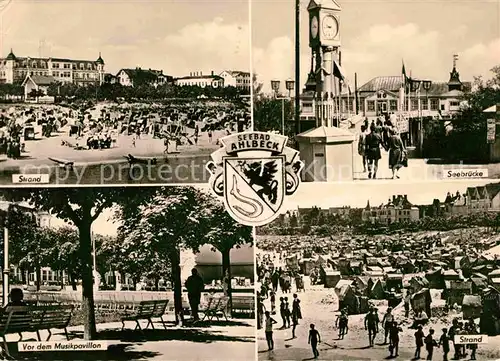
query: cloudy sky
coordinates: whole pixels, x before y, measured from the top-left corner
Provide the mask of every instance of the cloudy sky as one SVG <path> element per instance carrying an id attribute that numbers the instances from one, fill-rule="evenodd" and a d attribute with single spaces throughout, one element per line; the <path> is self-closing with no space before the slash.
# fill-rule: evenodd
<path id="1" fill-rule="evenodd" d="M 458 191 L 465 193 L 467 187 L 480 186 L 493 182 L 489 180 L 448 181 L 438 180 L 434 181 L 417 183 L 411 183 L 396 181 L 380 181 L 372 182 L 366 181 L 350 183 L 302 183 L 295 194 L 286 198 L 283 208 L 286 213 L 286 209 L 297 209 L 298 206 L 303 207 L 310 207 L 317 206 L 321 208 L 337 207 L 348 206 L 357 208 L 366 206 L 368 199 L 372 206 L 377 206 L 388 201 L 394 195 L 407 195 L 410 202 L 414 204 L 431 204 L 434 199 L 439 199 L 444 202 L 447 192 L 454 194 Z"/>
<path id="2" fill-rule="evenodd" d="M 490 76 L 489 70 L 493 65 L 500 64 L 500 0 L 338 0 L 343 9 L 340 28 L 342 40 L 342 65 L 353 84 L 354 72 L 358 73 L 359 85 L 377 76 L 400 75 L 403 58 L 408 73 L 411 69 L 413 77 L 427 78 L 437 81 L 447 81 L 452 65 L 452 57 L 455 52 L 459 55 L 458 67 L 463 80 L 471 80 L 474 75 Z M 252 26 L 254 69 L 269 90 L 269 82 L 272 78 L 285 79 L 294 76 L 294 0 L 253 0 L 252 15 Z M 310 66 L 310 52 L 308 44 L 309 18 L 306 10 L 309 0 L 301 0 L 301 82 L 304 83 Z"/>
<path id="3" fill-rule="evenodd" d="M 10 0 L 0 0 L 2 24 L 0 47 L 1 53 L 6 57 L 11 47 L 18 56 L 39 56 L 40 42 L 44 42 L 41 53 L 45 57 L 57 57 L 96 60 L 100 51 L 106 63 L 106 71 L 114 73 L 125 67 L 136 67 L 162 69 L 167 74 L 177 76 L 188 75 L 192 70 L 208 73 L 212 70 L 218 72 L 224 69 L 248 70 L 250 66 L 249 5 L 247 0 L 105 0 L 11 0 L 8 6 L 3 6 Z"/>

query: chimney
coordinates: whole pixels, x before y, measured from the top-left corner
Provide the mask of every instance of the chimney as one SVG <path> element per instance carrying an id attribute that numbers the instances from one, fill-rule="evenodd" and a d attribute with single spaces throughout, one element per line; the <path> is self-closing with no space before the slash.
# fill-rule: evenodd
<path id="1" fill-rule="evenodd" d="M 407 196 L 408 195 L 404 195 L 404 200 L 407 201 L 408 201 Z"/>
<path id="2" fill-rule="evenodd" d="M 392 197 L 392 201 L 395 202 L 396 198 L 396 197 L 394 194 Z"/>
<path id="3" fill-rule="evenodd" d="M 212 69 L 211 74 L 211 76 L 214 76 L 214 71 Z"/>
<path id="4" fill-rule="evenodd" d="M 202 76 L 203 75 L 201 71 L 200 72 L 200 76 Z"/>

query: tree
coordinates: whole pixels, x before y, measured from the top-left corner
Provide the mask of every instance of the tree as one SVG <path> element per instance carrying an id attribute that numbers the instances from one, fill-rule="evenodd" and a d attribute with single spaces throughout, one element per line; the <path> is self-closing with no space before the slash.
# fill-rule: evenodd
<path id="1" fill-rule="evenodd" d="M 88 340 L 95 339 L 96 335 L 95 313 L 93 291 L 92 258 L 91 225 L 105 209 L 112 207 L 115 202 L 123 202 L 130 198 L 138 195 L 137 189 L 127 188 L 50 188 L 48 189 L 27 189 L 5 190 L 5 195 L 8 200 L 17 201 L 27 201 L 38 210 L 42 210 L 50 213 L 77 227 L 79 236 L 79 246 L 78 251 L 80 256 L 81 266 L 82 292 L 82 307 L 84 315 L 84 338 Z M 148 190 L 144 190 L 140 195 L 146 194 Z"/>
<path id="2" fill-rule="evenodd" d="M 52 264 L 50 265 L 53 270 L 62 271 L 66 272 L 68 274 L 73 290 L 77 291 L 77 281 L 81 279 L 82 271 L 82 264 L 79 252 L 79 235 L 77 229 L 66 226 L 59 228 L 50 230 L 54 243 L 55 255 L 54 253 Z"/>
<path id="3" fill-rule="evenodd" d="M 225 285 L 224 289 L 225 295 L 229 297 L 228 307 L 231 313 L 232 307 L 231 264 L 230 257 L 230 253 L 233 248 L 238 248 L 240 245 L 252 243 L 252 227 L 244 226 L 235 221 L 225 210 L 223 203 L 216 199 L 207 199 L 206 208 L 210 208 L 210 217 L 204 219 L 206 231 L 205 241 L 221 253 L 222 257 L 222 272 Z"/>
<path id="4" fill-rule="evenodd" d="M 30 210 L 22 209 L 11 205 L 9 212 L 8 221 L 10 253 L 10 261 L 15 264 L 19 265 L 24 277 L 24 271 L 34 271 L 36 274 L 36 287 L 38 292 L 40 290 L 41 274 L 41 268 L 50 264 L 52 259 L 54 246 L 53 241 L 47 229 L 41 229 L 37 224 L 35 217 Z"/>
<path id="5" fill-rule="evenodd" d="M 254 108 L 254 129 L 260 131 L 275 131 L 282 132 L 282 112 L 284 108 L 285 134 L 294 134 L 294 123 L 290 120 L 294 119 L 294 114 L 292 104 L 290 100 L 279 100 L 272 97 L 262 96 L 254 100 L 253 104 Z M 282 102 L 284 102 L 284 107 L 282 103 Z"/>
<path id="6" fill-rule="evenodd" d="M 119 233 L 124 239 L 122 247 L 129 249 L 137 249 L 138 255 L 141 250 L 153 249 L 159 254 L 159 259 L 169 262 L 172 269 L 172 277 L 174 288 L 174 303 L 177 323 L 182 322 L 182 291 L 180 261 L 180 252 L 184 249 L 198 250 L 205 242 L 206 236 L 206 227 L 205 220 L 214 216 L 211 208 L 206 206 L 210 204 L 210 195 L 198 189 L 191 187 L 163 187 L 155 189 L 155 194 L 149 198 L 121 205 L 117 217 L 122 220 L 122 224 L 119 228 Z"/>

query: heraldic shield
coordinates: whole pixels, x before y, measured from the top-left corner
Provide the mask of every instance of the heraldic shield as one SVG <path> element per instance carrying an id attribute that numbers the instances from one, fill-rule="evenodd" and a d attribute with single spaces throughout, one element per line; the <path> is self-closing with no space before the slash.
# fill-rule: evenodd
<path id="1" fill-rule="evenodd" d="M 237 219 L 244 224 L 254 226 L 267 224 L 276 217 L 282 205 L 285 194 L 285 155 L 284 155 L 257 158 L 227 157 L 223 157 L 224 167 L 224 199 L 227 210 Z"/>

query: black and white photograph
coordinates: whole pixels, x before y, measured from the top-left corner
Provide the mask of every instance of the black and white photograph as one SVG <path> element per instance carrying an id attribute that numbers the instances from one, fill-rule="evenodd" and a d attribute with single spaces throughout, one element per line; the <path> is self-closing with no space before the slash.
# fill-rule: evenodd
<path id="1" fill-rule="evenodd" d="M 356 0 L 267 1 L 254 0 L 252 4 L 252 52 L 254 77 L 254 129 L 260 131 L 272 131 L 289 136 L 291 145 L 298 149 L 304 163 L 303 180 L 324 182 L 394 180 L 421 181 L 461 178 L 498 178 L 500 174 L 498 129 L 500 71 L 499 2 L 494 0 L 462 1 L 432 0 L 428 1 Z M 279 14 L 279 21 L 270 21 L 270 14 Z M 449 169 L 466 172 L 448 174 Z"/>
<path id="2" fill-rule="evenodd" d="M 256 243 L 258 281 L 257 286 L 258 298 L 257 315 L 259 360 L 379 360 L 386 359 L 419 360 L 492 360 L 500 358 L 500 289 L 499 285 L 500 215 L 500 183 L 492 180 L 461 182 L 430 182 L 395 186 L 390 183 L 361 187 L 356 184 L 304 184 L 289 201 L 279 218 L 267 225 L 257 228 Z M 458 334 L 483 340 L 460 343 L 455 338 Z"/>
<path id="3" fill-rule="evenodd" d="M 245 0 L 218 1 L 116 1 L 77 0 L 65 1 L 1 0 L 0 8 L 0 183 L 5 185 L 42 183 L 61 184 L 124 184 L 207 183 L 209 175 L 205 168 L 212 152 L 220 147 L 219 138 L 249 129 L 251 101 L 249 2 Z"/>
<path id="4" fill-rule="evenodd" d="M 255 360 L 255 326 L 254 257 L 252 228 L 236 223 L 225 210 L 223 203 L 211 195 L 205 187 L 176 187 L 44 188 L 0 189 L 0 216 L 2 224 L 2 305 L 0 321 L 1 348 L 3 359 L 33 360 Z M 93 349 L 93 345 L 103 345 L 102 349 Z"/>

